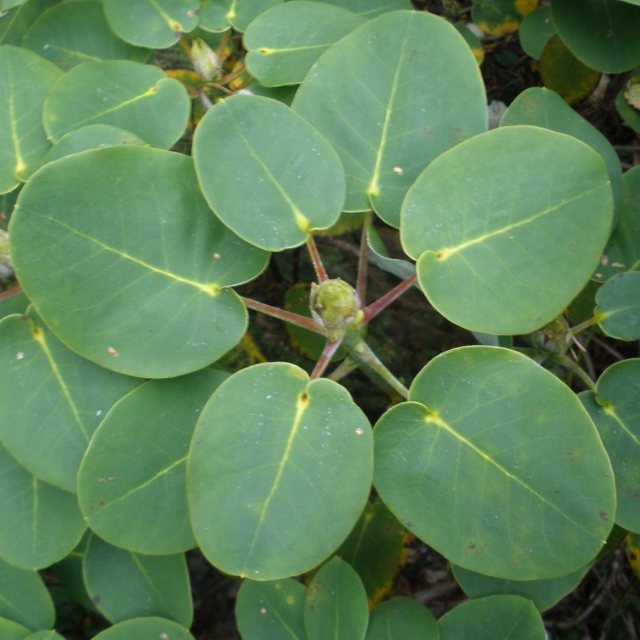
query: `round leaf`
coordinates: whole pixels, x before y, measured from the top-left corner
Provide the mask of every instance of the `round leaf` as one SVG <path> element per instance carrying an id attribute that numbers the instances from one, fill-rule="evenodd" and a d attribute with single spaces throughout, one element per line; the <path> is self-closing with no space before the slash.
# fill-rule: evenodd
<path id="1" fill-rule="evenodd" d="M 66 71 L 79 64 L 91 61 L 127 59 L 144 60 L 148 52 L 130 46 L 115 36 L 106 21 L 101 2 L 84 0 L 71 0 L 54 6 L 43 13 L 30 27 L 23 38 L 23 46 L 50 60 Z"/>
<path id="2" fill-rule="evenodd" d="M 350 565 L 336 557 L 331 560 L 318 570 L 309 586 L 305 603 L 304 620 L 308 640 L 325 640 L 329 638 L 336 640 L 364 640 L 368 622 L 368 609 L 366 593 L 358 575 Z"/>
<path id="3" fill-rule="evenodd" d="M 166 638 L 173 640 L 195 640 L 187 629 L 172 621 L 156 617 L 145 617 L 124 621 L 109 628 L 95 636 L 92 640 L 133 640 L 156 640 Z"/>
<path id="4" fill-rule="evenodd" d="M 477 346 L 454 349 L 433 359 L 412 382 L 408 402 L 395 406 L 382 417 L 375 429 L 375 483 L 382 499 L 407 528 L 454 563 L 486 575 L 515 580 L 536 580 L 563 576 L 588 564 L 599 551 L 612 527 L 615 508 L 612 468 L 593 424 L 575 395 L 562 382 L 527 357 L 505 348 Z"/>
<path id="5" fill-rule="evenodd" d="M 22 291 L 17 291 L 6 297 L 2 297 L 0 300 L 0 319 L 2 319 L 9 315 L 18 314 L 24 314 L 30 303 L 25 295 Z"/>
<path id="6" fill-rule="evenodd" d="M 330 4 L 342 7 L 354 13 L 362 16 L 366 18 L 372 18 L 387 12 L 399 10 L 409 10 L 413 9 L 412 5 L 410 0 L 323 0 Z"/>
<path id="7" fill-rule="evenodd" d="M 408 193 L 402 209 L 401 239 L 405 251 L 418 261 L 418 279 L 423 290 L 433 305 L 452 322 L 474 331 L 509 335 L 532 332 L 555 318 L 585 285 L 597 264 L 610 231 L 613 205 L 607 173 L 602 158 L 585 144 L 567 136 L 535 127 L 515 126 L 496 129 L 461 144 L 437 158 L 420 176 Z"/>
<path id="8" fill-rule="evenodd" d="M 78 474 L 78 494 L 80 506 L 91 529 L 110 543 L 134 552 L 149 554 L 169 554 L 187 550 L 195 546 L 188 518 L 185 485 L 185 470 L 186 456 L 199 412 L 213 391 L 228 375 L 220 371 L 207 369 L 184 377 L 148 382 L 124 398 L 109 413 L 92 439 Z"/>
<path id="9" fill-rule="evenodd" d="M 0 522 L 4 523 L 4 527 L 0 528 L 0 556 L 12 565 L 26 569 L 41 569 L 65 557 L 78 543 L 86 528 L 74 495 L 60 490 L 42 482 L 22 467 L 8 454 L 4 448 L 0 447 L 0 483 L 2 487 L 0 494 Z"/>
<path id="10" fill-rule="evenodd" d="M 23 37 L 31 25 L 45 10 L 54 5 L 57 4 L 58 0 L 30 0 L 17 7 L 11 12 L 0 16 L 0 45 L 5 44 L 9 44 L 17 46 L 21 46 Z"/>
<path id="11" fill-rule="evenodd" d="M 4 618 L 0 617 L 0 636 L 4 640 L 24 640 L 31 632 L 31 630 L 25 626 Z"/>
<path id="12" fill-rule="evenodd" d="M 616 108 L 620 116 L 624 121 L 626 125 L 635 131 L 636 133 L 640 133 L 640 74 L 636 73 L 629 78 L 616 97 L 615 102 Z"/>
<path id="13" fill-rule="evenodd" d="M 307 374 L 294 365 L 283 363 L 266 363 L 249 367 L 235 374 L 222 384 L 205 407 L 197 425 L 187 464 L 187 488 L 194 534 L 205 556 L 224 572 L 259 580 L 269 580 L 300 574 L 316 566 L 339 546 L 357 521 L 369 494 L 372 469 L 371 431 L 367 419 L 343 387 L 326 379 L 309 380 Z"/>
<path id="14" fill-rule="evenodd" d="M 517 31 L 523 17 L 531 13 L 536 7 L 538 0 L 474 0 L 472 6 L 471 19 L 485 32 L 492 35 L 503 35 Z"/>
<path id="15" fill-rule="evenodd" d="M 640 271 L 634 271 L 614 276 L 598 289 L 596 296 L 597 305 L 595 311 L 598 322 L 603 331 L 610 336 L 624 340 L 631 341 L 640 339 Z"/>
<path id="16" fill-rule="evenodd" d="M 551 37 L 556 33 L 551 14 L 551 7 L 547 5 L 543 5 L 537 7 L 534 11 L 523 18 L 519 30 L 519 38 L 522 49 L 530 56 L 535 59 L 539 60 L 546 44 Z"/>
<path id="17" fill-rule="evenodd" d="M 36 572 L 17 568 L 7 563 L 0 558 L 0 616 L 34 629 L 52 627 L 55 620 L 55 612 L 52 599 L 40 576 Z"/>
<path id="18" fill-rule="evenodd" d="M 533 603 L 518 596 L 506 595 L 499 595 L 469 601 L 457 606 L 439 619 L 440 640 L 468 640 L 472 637 L 476 640 L 512 640 L 543 640 L 547 638 L 543 622 Z"/>
<path id="19" fill-rule="evenodd" d="M 552 13 L 554 22 L 561 38 L 574 55 L 591 68 L 608 73 L 618 73 L 630 70 L 640 64 L 640 7 L 615 0 L 555 0 L 552 4 Z"/>
<path id="20" fill-rule="evenodd" d="M 31 174 L 41 163 L 50 146 L 41 122 L 42 109 L 47 93 L 62 73 L 59 68 L 43 58 L 27 50 L 5 45 L 0 48 L 0 150 L 0 195 L 13 190 Z"/>
<path id="21" fill-rule="evenodd" d="M 226 225 L 247 241 L 265 249 L 276 251 L 304 244 L 312 230 L 328 228 L 338 219 L 344 200 L 344 179 L 340 162 L 330 145 L 307 123 L 291 109 L 274 100 L 258 96 L 241 95 L 226 99 L 210 109 L 201 121 L 195 133 L 193 153 L 200 184 L 205 197 L 214 211 Z M 219 149 L 225 149 L 225 162 L 220 162 Z"/>
<path id="22" fill-rule="evenodd" d="M 611 460 L 615 475 L 618 500 L 618 509 L 616 515 L 616 522 L 625 529 L 640 533 L 640 457 L 640 359 L 630 359 L 612 365 L 599 378 L 594 392 L 587 392 L 580 394 L 580 398 L 595 423 Z"/>
<path id="23" fill-rule="evenodd" d="M 237 597 L 235 611 L 238 628 L 244 640 L 307 640 L 304 625 L 304 606 L 307 589 L 300 583 L 291 579 L 266 582 L 258 582 L 247 579 L 242 582 Z"/>
<path id="24" fill-rule="evenodd" d="M 83 571 L 86 586 L 93 602 L 100 612 L 113 623 L 140 616 L 163 616 L 188 627 L 192 624 L 193 612 L 188 572 L 184 555 L 151 556 L 134 554 L 106 543 L 95 536 L 91 536 L 83 560 Z M 130 636 L 138 640 L 141 636 Z"/>
<path id="25" fill-rule="evenodd" d="M 42 630 L 28 636 L 23 640 L 65 640 L 63 636 L 52 630 Z"/>
<path id="26" fill-rule="evenodd" d="M 293 107 L 325 136 L 338 151 L 347 175 L 347 211 L 363 211 L 372 208 L 387 222 L 398 227 L 400 206 L 407 189 L 426 165 L 443 151 L 486 128 L 487 115 L 484 88 L 475 58 L 462 37 L 452 25 L 436 16 L 426 13 L 400 11 L 388 13 L 367 22 L 335 44 L 316 63 L 296 94 Z"/>
<path id="27" fill-rule="evenodd" d="M 69 156 L 45 166 L 23 190 L 11 224 L 12 255 L 19 280 L 43 318 L 61 340 L 83 356 L 107 368 L 142 377 L 170 377 L 197 370 L 217 359 L 237 343 L 246 329 L 247 311 L 237 295 L 225 287 L 252 278 L 264 268 L 266 255 L 238 239 L 214 218 L 198 191 L 191 160 L 183 155 L 141 147 L 112 147 Z"/>
<path id="28" fill-rule="evenodd" d="M 263 12 L 273 6 L 279 4 L 283 0 L 222 0 L 222 3 L 228 5 L 228 9 L 226 14 L 226 18 L 230 25 L 240 32 L 244 32 L 250 23 L 255 19 Z"/>
<path id="29" fill-rule="evenodd" d="M 437 622 L 429 610 L 411 598 L 405 597 L 395 597 L 379 605 L 372 611 L 366 637 L 366 640 L 439 640 L 439 634 Z"/>
<path id="30" fill-rule="evenodd" d="M 61 344 L 48 330 L 31 310 L 29 315 L 6 317 L 0 324 L 0 404 L 2 411 L 0 422 L 0 439 L 9 452 L 27 469 L 43 480 L 67 491 L 75 493 L 77 471 L 91 436 L 106 413 L 115 402 L 138 385 L 140 380 L 114 374 L 81 358 Z"/>
<path id="31" fill-rule="evenodd" d="M 276 86 L 300 83 L 312 65 L 330 46 L 362 23 L 363 19 L 347 10 L 322 2 L 314 2 L 307 0 L 297 0 L 274 6 L 257 17 L 246 30 L 243 40 L 244 46 L 248 51 L 246 58 L 247 70 L 263 84 L 267 86 Z"/>
<path id="32" fill-rule="evenodd" d="M 116 126 L 133 132 L 146 142 L 156 147 L 169 148 L 181 137 L 187 125 L 190 111 L 190 101 L 187 91 L 179 81 L 168 77 L 159 67 L 123 60 L 88 62 L 75 67 L 61 78 L 49 93 L 44 106 L 43 122 L 49 136 L 55 143 L 67 132 L 92 124 L 104 124 Z"/>

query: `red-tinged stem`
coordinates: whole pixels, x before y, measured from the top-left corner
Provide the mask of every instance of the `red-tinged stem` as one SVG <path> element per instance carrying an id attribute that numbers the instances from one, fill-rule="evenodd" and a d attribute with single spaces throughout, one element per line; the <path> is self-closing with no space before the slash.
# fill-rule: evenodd
<path id="1" fill-rule="evenodd" d="M 358 264 L 356 292 L 360 303 L 362 305 L 366 304 L 367 268 L 368 264 L 367 260 L 368 254 L 368 228 L 371 222 L 371 215 L 370 213 L 365 216 L 365 218 L 362 231 Z"/>
<path id="2" fill-rule="evenodd" d="M 328 279 L 327 273 L 323 264 L 315 242 L 312 236 L 309 234 L 307 241 L 307 246 L 314 268 L 318 282 L 321 283 Z"/>
<path id="3" fill-rule="evenodd" d="M 413 285 L 417 278 L 416 273 L 399 284 L 373 303 L 364 309 L 364 318 L 361 324 L 366 325 L 370 320 L 374 318 L 409 289 Z"/>
<path id="4" fill-rule="evenodd" d="M 345 377 L 355 370 L 359 367 L 358 363 L 351 358 L 351 356 L 347 356 L 333 371 L 328 377 L 326 378 L 337 382 Z"/>
<path id="5" fill-rule="evenodd" d="M 331 359 L 342 343 L 344 335 L 333 341 L 329 339 L 326 342 L 322 353 L 310 377 L 313 379 L 321 377 L 331 360 Z"/>
<path id="6" fill-rule="evenodd" d="M 20 286 L 16 286 L 1 293 L 0 294 L 0 301 L 11 297 L 20 293 L 21 292 L 21 288 Z"/>
<path id="7" fill-rule="evenodd" d="M 276 307 L 241 296 L 242 300 L 248 308 L 282 320 L 322 335 L 326 335 L 326 330 L 317 323 L 311 318 Z"/>

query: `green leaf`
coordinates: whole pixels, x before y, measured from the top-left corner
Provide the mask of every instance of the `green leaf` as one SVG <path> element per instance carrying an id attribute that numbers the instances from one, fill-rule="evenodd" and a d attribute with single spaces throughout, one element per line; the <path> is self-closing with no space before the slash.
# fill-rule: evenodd
<path id="1" fill-rule="evenodd" d="M 622 340 L 631 341 L 640 339 L 640 270 L 616 275 L 603 284 L 596 293 L 596 302 L 595 315 L 598 319 L 598 323 L 602 330 L 608 335 Z"/>
<path id="2" fill-rule="evenodd" d="M 230 25 L 227 19 L 227 15 L 230 5 L 230 0 L 201 0 L 199 23 L 199 27 L 206 31 L 216 33 L 223 32 L 229 29 Z"/>
<path id="3" fill-rule="evenodd" d="M 580 398 L 595 423 L 613 466 L 617 490 L 618 504 L 616 523 L 628 530 L 640 533 L 640 468 L 636 462 L 640 453 L 640 359 L 635 358 L 619 362 L 609 367 L 599 378 L 594 391 L 580 393 Z"/>
<path id="4" fill-rule="evenodd" d="M 115 34 L 126 42 L 151 49 L 162 49 L 167 48 L 178 42 L 182 33 L 189 32 L 196 28 L 198 22 L 199 0 L 137 0 L 133 3 L 126 0 L 103 0 L 104 14 L 109 25 Z"/>
<path id="5" fill-rule="evenodd" d="M 329 561 L 318 570 L 309 586 L 305 604 L 304 619 L 308 640 L 325 640 L 329 638 L 336 640 L 364 640 L 368 622 L 368 609 L 366 592 L 358 575 L 349 564 L 336 557 Z"/>
<path id="6" fill-rule="evenodd" d="M 347 9 L 352 12 L 367 18 L 372 18 L 387 12 L 399 10 L 410 10 L 414 8 L 409 0 L 323 0 L 327 3 Z"/>
<path id="7" fill-rule="evenodd" d="M 543 622 L 533 603 L 518 596 L 506 595 L 498 595 L 469 601 L 457 606 L 439 619 L 440 640 L 468 640 L 472 637 L 476 640 L 543 640 L 547 638 Z"/>
<path id="8" fill-rule="evenodd" d="M 393 407 L 381 418 L 374 431 L 376 468 L 375 485 L 382 499 L 407 528 L 454 563 L 482 574 L 513 580 L 537 580 L 563 576 L 588 564 L 602 547 L 613 525 L 615 498 L 611 466 L 594 426 L 575 395 L 556 377 L 523 355 L 504 348 L 476 346 L 453 349 L 431 360 L 410 386 L 409 401 Z"/>
<path id="9" fill-rule="evenodd" d="M 629 78 L 617 95 L 615 101 L 616 109 L 626 125 L 635 131 L 636 133 L 640 133 L 640 95 L 640 74 L 636 73 Z"/>
<path id="10" fill-rule="evenodd" d="M 344 177 L 339 159 L 327 141 L 295 112 L 281 103 L 264 97 L 241 95 L 225 99 L 209 110 L 199 124 L 194 137 L 193 153 L 199 181 L 205 197 L 211 207 L 225 224 L 246 241 L 265 249 L 276 251 L 303 244 L 314 230 L 330 227 L 338 218 L 344 201 Z M 217 149 L 225 148 L 225 161 L 221 162 Z"/>
<path id="11" fill-rule="evenodd" d="M 377 267 L 403 280 L 413 276 L 416 272 L 415 266 L 411 261 L 391 258 L 389 253 L 379 233 L 373 225 L 369 225 L 367 229 L 367 242 L 371 257 L 374 261 Z M 416 283 L 415 287 L 420 287 Z"/>
<path id="12" fill-rule="evenodd" d="M 304 608 L 307 589 L 300 583 L 292 579 L 264 582 L 258 582 L 246 579 L 241 584 L 236 601 L 235 614 L 239 632 L 244 640 L 307 640 L 304 625 Z"/>
<path id="13" fill-rule="evenodd" d="M 17 568 L 7 563 L 0 557 L 0 616 L 34 629 L 52 627 L 55 620 L 55 611 L 51 596 L 37 572 Z"/>
<path id="14" fill-rule="evenodd" d="M 520 25 L 522 18 L 530 13 L 536 8 L 538 0 L 474 0 L 472 5 L 471 18 L 484 32 L 493 35 L 503 35 L 517 31 Z"/>
<path id="15" fill-rule="evenodd" d="M 472 598 L 478 598 L 495 595 L 517 595 L 533 602 L 540 611 L 544 611 L 552 607 L 566 595 L 576 588 L 591 567 L 588 565 L 562 577 L 544 580 L 522 581 L 506 580 L 487 576 L 453 565 L 452 568 L 454 577 L 466 595 Z"/>
<path id="16" fill-rule="evenodd" d="M 0 514 L 0 556 L 11 564 L 24 569 L 38 569 L 46 567 L 66 556 L 77 544 L 86 528 L 74 495 L 60 490 L 39 480 L 16 462 L 4 448 L 0 447 Z"/>
<path id="17" fill-rule="evenodd" d="M 156 640 L 166 638 L 170 638 L 170 640 L 195 640 L 187 629 L 170 620 L 156 617 L 144 617 L 125 621 L 111 627 L 94 636 L 93 640 L 133 640 Z"/>
<path id="18" fill-rule="evenodd" d="M 151 145 L 160 148 L 169 148 L 181 137 L 187 125 L 190 111 L 190 99 L 184 86 L 177 80 L 170 78 L 158 67 L 124 60 L 88 62 L 73 68 L 51 90 L 44 104 L 43 122 L 49 137 L 56 143 L 65 133 L 92 124 L 104 124 L 116 126 L 132 132 Z"/>
<path id="19" fill-rule="evenodd" d="M 43 160 L 43 164 L 72 154 L 91 149 L 109 147 L 119 145 L 146 145 L 137 135 L 123 129 L 109 125 L 95 124 L 71 131 L 63 136 L 49 151 Z"/>
<path id="20" fill-rule="evenodd" d="M 143 50 L 132 47 L 116 37 L 112 32 L 105 18 L 101 2 L 86 0 L 70 0 L 47 9 L 30 27 L 23 39 L 23 46 L 52 61 L 64 70 L 68 70 L 77 65 L 91 61 L 129 59 L 141 61 L 149 54 Z"/>
<path id="21" fill-rule="evenodd" d="M 536 127 L 515 126 L 496 129 L 465 142 L 437 158 L 420 176 L 408 193 L 402 209 L 401 240 L 406 253 L 418 261 L 418 279 L 423 290 L 436 309 L 452 322 L 473 331 L 509 335 L 532 332 L 555 318 L 584 286 L 597 264 L 610 231 L 613 205 L 607 173 L 602 158 L 587 145 L 568 136 Z"/>
<path id="22" fill-rule="evenodd" d="M 372 469 L 371 431 L 367 419 L 342 386 L 326 379 L 310 380 L 306 373 L 294 365 L 283 363 L 266 363 L 245 368 L 223 383 L 206 406 L 198 422 L 187 462 L 187 488 L 194 534 L 205 556 L 222 571 L 259 580 L 270 580 L 300 574 L 316 566 L 336 549 L 356 523 L 369 495 Z"/>
<path id="23" fill-rule="evenodd" d="M 195 546 L 187 511 L 185 483 L 185 468 L 187 453 L 198 414 L 213 391 L 228 375 L 220 371 L 208 369 L 184 377 L 147 382 L 121 400 L 109 413 L 92 439 L 78 474 L 78 495 L 79 503 L 88 524 L 94 532 L 110 543 L 134 552 L 148 554 L 169 554 L 187 550 Z M 135 466 L 131 464 L 132 459 L 138 460 Z"/>
<path id="24" fill-rule="evenodd" d="M 2 297 L 0 300 L 0 320 L 10 315 L 17 314 L 24 314 L 30 303 L 26 296 L 21 290 L 6 297 Z"/>
<path id="25" fill-rule="evenodd" d="M 25 640 L 64 640 L 66 639 L 55 631 L 51 630 L 43 630 L 32 634 L 26 637 Z"/>
<path id="26" fill-rule="evenodd" d="M 398 227 L 401 202 L 408 188 L 420 172 L 433 158 L 466 138 L 486 129 L 486 100 L 481 77 L 474 57 L 464 40 L 451 24 L 432 14 L 400 11 L 388 13 L 367 22 L 331 47 L 312 68 L 296 95 L 293 107 L 325 136 L 337 150 L 347 175 L 347 211 L 365 211 L 372 207 L 389 224 Z"/>
<path id="27" fill-rule="evenodd" d="M 42 109 L 47 93 L 62 73 L 59 68 L 43 58 L 27 50 L 5 45 L 0 48 L 0 150 L 0 194 L 12 191 L 38 168 L 50 146 L 41 123 Z"/>
<path id="28" fill-rule="evenodd" d="M 365 640 L 439 640 L 439 632 L 436 620 L 428 609 L 409 597 L 395 597 L 377 606 L 372 612 Z"/>
<path id="29" fill-rule="evenodd" d="M 537 60 L 540 59 L 545 46 L 551 37 L 557 32 L 551 16 L 551 7 L 548 5 L 537 6 L 535 10 L 523 18 L 519 30 L 519 38 L 521 47 L 528 55 Z"/>
<path id="30" fill-rule="evenodd" d="M 228 7 L 226 18 L 231 26 L 239 32 L 244 32 L 252 21 L 269 8 L 279 4 L 283 0 L 222 0 Z"/>
<path id="31" fill-rule="evenodd" d="M 157 556 L 134 554 L 108 544 L 96 536 L 92 536 L 89 540 L 83 561 L 83 570 L 86 587 L 94 604 L 103 615 L 113 623 L 137 617 L 158 616 L 169 618 L 187 627 L 191 626 L 193 615 L 190 584 L 184 554 Z M 130 636 L 138 640 L 141 636 Z"/>
<path id="32" fill-rule="evenodd" d="M 21 46 L 23 37 L 31 25 L 44 11 L 58 3 L 58 0 L 29 0 L 23 4 L 14 8 L 14 10 L 4 14 L 0 12 L 0 45 L 5 44 L 9 44 L 17 46 Z"/>
<path id="33" fill-rule="evenodd" d="M 574 0 L 554 0 L 552 7 L 553 20 L 561 38 L 574 55 L 588 66 L 606 73 L 618 73 L 631 70 L 640 64 L 640 7 L 615 0 L 591 0 L 587 3 Z"/>
<path id="34" fill-rule="evenodd" d="M 134 146 L 85 151 L 44 166 L 23 191 L 11 227 L 12 254 L 19 281 L 44 319 L 61 340 L 83 356 L 107 368 L 142 377 L 171 377 L 199 369 L 218 359 L 239 341 L 246 328 L 247 312 L 239 297 L 227 286 L 251 279 L 264 268 L 267 256 L 237 238 L 214 218 L 198 190 L 191 158 L 175 153 Z"/>
<path id="35" fill-rule="evenodd" d="M 578 139 L 590 146 L 601 155 L 606 164 L 614 195 L 615 202 L 618 206 L 622 199 L 622 173 L 619 158 L 613 147 L 606 137 L 575 111 L 557 94 L 547 89 L 534 87 L 522 92 L 509 107 L 502 119 L 501 126 L 516 125 L 533 125 L 566 134 Z"/>
<path id="36" fill-rule="evenodd" d="M 248 27 L 243 38 L 244 46 L 247 50 L 246 63 L 248 71 L 266 86 L 277 86 L 301 83 L 311 66 L 330 46 L 362 23 L 363 19 L 349 11 L 326 3 L 306 0 L 296 0 L 274 6 L 257 17 Z"/>
<path id="37" fill-rule="evenodd" d="M 139 384 L 139 380 L 114 374 L 81 358 L 69 350 L 52 335 L 31 309 L 27 315 L 7 317 L 0 322 L 0 402 L 1 411 L 0 436 L 3 444 L 20 463 L 39 478 L 64 490 L 75 493 L 77 471 L 92 434 L 106 413 L 115 402 Z"/>
<path id="38" fill-rule="evenodd" d="M 31 633 L 31 629 L 7 619 L 0 617 L 0 636 L 4 640 L 24 640 Z"/>

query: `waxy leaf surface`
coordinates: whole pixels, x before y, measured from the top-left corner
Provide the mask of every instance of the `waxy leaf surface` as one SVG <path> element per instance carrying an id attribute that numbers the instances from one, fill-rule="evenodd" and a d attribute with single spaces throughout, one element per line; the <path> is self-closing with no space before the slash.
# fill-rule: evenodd
<path id="1" fill-rule="evenodd" d="M 3 640 L 23 640 L 31 633 L 31 629 L 23 625 L 6 618 L 0 617 L 0 635 Z"/>
<path id="2" fill-rule="evenodd" d="M 186 628 L 170 620 L 157 617 L 141 617 L 119 623 L 109 628 L 95 636 L 93 640 L 133 640 L 155 640 L 165 637 L 171 640 L 195 640 Z"/>
<path id="3" fill-rule="evenodd" d="M 187 511 L 185 483 L 185 469 L 187 453 L 197 418 L 201 409 L 213 391 L 228 375 L 220 371 L 207 369 L 184 377 L 147 382 L 124 398 L 114 407 L 93 437 L 78 474 L 78 493 L 80 506 L 91 529 L 108 542 L 131 551 L 147 554 L 169 554 L 187 550 L 195 546 Z"/>
<path id="4" fill-rule="evenodd" d="M 634 271 L 615 275 L 600 287 L 596 294 L 597 305 L 595 311 L 596 316 L 600 318 L 599 325 L 606 334 L 622 340 L 631 341 L 640 339 L 640 271 Z"/>
<path id="5" fill-rule="evenodd" d="M 102 418 L 115 402 L 138 385 L 140 380 L 115 374 L 81 358 L 58 341 L 32 310 L 25 316 L 12 315 L 0 321 L 0 439 L 9 452 L 28 470 L 44 481 L 67 491 L 75 493 L 77 471 L 90 439 Z"/>
<path id="6" fill-rule="evenodd" d="M 246 578 L 242 583 L 238 593 L 235 611 L 236 621 L 243 640 L 307 640 L 304 624 L 304 608 L 307 589 L 303 584 L 292 579 L 264 582 L 257 582 Z"/>
<path id="7" fill-rule="evenodd" d="M 316 566 L 336 549 L 356 523 L 369 495 L 372 470 L 372 444 L 369 423 L 343 387 L 326 379 L 309 380 L 308 375 L 296 366 L 285 363 L 267 363 L 249 367 L 235 374 L 221 385 L 203 411 L 196 428 L 187 465 L 187 488 L 194 534 L 204 554 L 215 566 L 228 573 L 250 577 L 255 580 L 270 580 L 300 574 Z"/>
<path id="8" fill-rule="evenodd" d="M 134 554 L 108 544 L 96 536 L 91 536 L 83 560 L 83 572 L 86 586 L 92 600 L 100 613 L 113 623 L 141 616 L 163 616 L 188 627 L 192 624 L 193 610 L 189 578 L 184 554 L 160 556 Z"/>
<path id="9" fill-rule="evenodd" d="M 376 468 L 374 481 L 380 496 L 405 526 L 456 565 L 488 575 L 509 579 L 529 580 L 559 577 L 585 566 L 599 551 L 614 523 L 615 497 L 612 468 L 594 426 L 576 396 L 561 381 L 525 356 L 504 348 L 479 346 L 454 349 L 434 358 L 418 375 L 410 388 L 409 401 L 393 407 L 381 418 L 374 431 Z"/>
<path id="10" fill-rule="evenodd" d="M 25 180 L 39 165 L 50 147 L 46 134 L 42 126 L 42 110 L 45 98 L 49 90 L 62 74 L 61 70 L 47 60 L 27 50 L 5 45 L 0 48 L 0 194 L 10 192 Z"/>
<path id="11" fill-rule="evenodd" d="M 616 522 L 625 529 L 640 533 L 640 359 L 629 359 L 610 366 L 599 378 L 594 392 L 590 391 L 580 394 L 580 398 L 595 423 L 611 461 L 615 475 L 618 503 Z"/>
<path id="12" fill-rule="evenodd" d="M 517 31 L 523 17 L 535 9 L 537 4 L 538 0 L 474 0 L 471 13 L 472 21 L 485 32 L 492 35 L 503 35 Z"/>
<path id="13" fill-rule="evenodd" d="M 371 614 L 366 636 L 366 640 L 439 640 L 439 633 L 437 623 L 432 613 L 425 607 L 412 598 L 406 597 L 395 597 L 375 607 Z"/>
<path id="14" fill-rule="evenodd" d="M 425 13 L 399 11 L 385 14 L 367 22 L 331 47 L 314 65 L 297 93 L 293 103 L 293 108 L 319 130 L 337 150 L 346 172 L 347 182 L 346 211 L 366 211 L 372 207 L 387 222 L 397 227 L 400 220 L 400 206 L 407 189 L 430 161 L 448 148 L 485 129 L 487 116 L 484 89 L 474 56 L 455 27 L 438 17 Z"/>
<path id="15" fill-rule="evenodd" d="M 433 306 L 451 321 L 473 331 L 509 335 L 531 332 L 555 318 L 580 291 L 596 268 L 611 227 L 613 200 L 603 159 L 592 149 L 569 136 L 531 126 L 500 127 L 469 140 L 440 156 L 423 172 L 407 194 L 402 211 L 401 239 L 405 251 L 417 261 L 419 283 Z"/>
<path id="16" fill-rule="evenodd" d="M 525 53 L 536 60 L 540 59 L 545 46 L 550 38 L 556 33 L 551 14 L 551 8 L 548 4 L 539 6 L 522 20 L 518 33 L 520 44 Z"/>
<path id="17" fill-rule="evenodd" d="M 46 98 L 42 120 L 49 136 L 55 143 L 67 132 L 92 124 L 108 124 L 131 131 L 153 146 L 161 148 L 170 148 L 181 137 L 187 125 L 190 112 L 190 99 L 184 86 L 177 80 L 168 78 L 159 67 L 123 60 L 88 62 L 73 68 L 59 80 Z"/>
<path id="18" fill-rule="evenodd" d="M 352 12 L 367 18 L 372 18 L 387 12 L 399 10 L 409 10 L 413 9 L 410 0 L 325 0 L 327 3 L 347 9 Z"/>
<path id="19" fill-rule="evenodd" d="M 69 156 L 44 167 L 23 191 L 11 224 L 12 255 L 19 281 L 48 325 L 64 343 L 83 356 L 107 368 L 142 377 L 170 377 L 197 370 L 218 359 L 238 342 L 245 330 L 248 314 L 238 295 L 225 287 L 251 279 L 263 269 L 268 255 L 244 243 L 216 220 L 198 191 L 191 159 L 183 155 L 140 147 L 112 147 Z"/>
<path id="20" fill-rule="evenodd" d="M 201 121 L 195 133 L 193 154 L 199 181 L 205 197 L 220 219 L 238 235 L 256 246 L 275 251 L 304 244 L 313 229 L 325 229 L 337 221 L 344 202 L 344 178 L 340 161 L 328 142 L 295 112 L 281 103 L 264 97 L 240 95 L 225 99 L 210 109 Z M 221 163 L 219 153 L 224 148 L 225 160 Z"/>

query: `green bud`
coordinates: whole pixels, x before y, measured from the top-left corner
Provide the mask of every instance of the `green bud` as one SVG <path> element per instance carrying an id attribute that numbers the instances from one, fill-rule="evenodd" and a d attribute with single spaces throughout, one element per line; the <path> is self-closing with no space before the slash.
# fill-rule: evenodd
<path id="1" fill-rule="evenodd" d="M 195 71 L 202 77 L 208 81 L 218 79 L 221 75 L 221 68 L 219 60 L 216 54 L 204 40 L 198 38 L 193 41 L 190 54 Z"/>
<path id="2" fill-rule="evenodd" d="M 310 307 L 313 318 L 316 322 L 330 331 L 338 333 L 342 332 L 362 319 L 362 313 L 359 300 L 356 291 L 347 283 L 340 279 L 329 279 L 320 284 L 312 284 L 310 299 Z"/>

